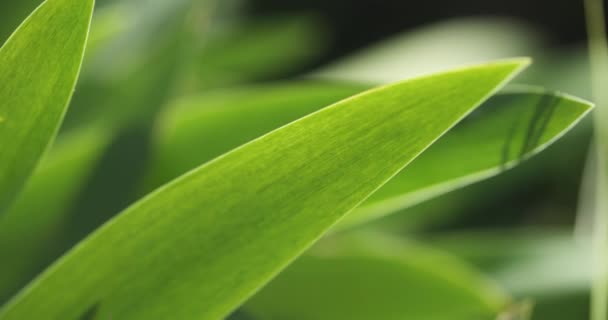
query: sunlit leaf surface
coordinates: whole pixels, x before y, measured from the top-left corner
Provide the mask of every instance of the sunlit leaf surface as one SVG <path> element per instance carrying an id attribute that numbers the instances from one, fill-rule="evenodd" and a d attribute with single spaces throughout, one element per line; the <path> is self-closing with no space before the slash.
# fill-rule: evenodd
<path id="1" fill-rule="evenodd" d="M 41 5 L 15 32 L 0 50 L 0 109 L 0 211 L 4 210 L 22 187 L 35 168 L 45 150 L 53 139 L 64 116 L 76 82 L 82 60 L 93 8 L 93 0 L 48 0 Z"/>
<path id="2" fill-rule="evenodd" d="M 591 107 L 589 103 L 570 96 L 547 92 L 534 88 L 525 87 L 518 89 L 511 89 L 491 98 L 478 110 L 422 155 L 345 219 L 341 226 L 357 224 L 400 210 L 422 201 L 494 175 L 541 150 L 562 135 L 584 116 Z M 183 100 L 171 108 L 162 116 L 156 136 L 152 159 L 146 182 L 147 189 L 161 184 L 181 174 L 271 130 L 319 109 L 324 105 L 363 90 L 359 85 L 300 83 L 273 87 L 255 87 L 239 90 L 226 90 Z"/>
<path id="3" fill-rule="evenodd" d="M 529 63 L 527 59 L 516 59 L 479 65 L 411 80 L 375 89 L 342 101 L 255 140 L 189 173 L 138 202 L 96 231 L 53 265 L 0 310 L 0 319 L 49 318 L 76 319 L 95 309 L 99 318 L 128 319 L 169 318 L 174 319 L 216 319 L 226 316 L 301 253 L 341 218 L 387 181 Z"/>

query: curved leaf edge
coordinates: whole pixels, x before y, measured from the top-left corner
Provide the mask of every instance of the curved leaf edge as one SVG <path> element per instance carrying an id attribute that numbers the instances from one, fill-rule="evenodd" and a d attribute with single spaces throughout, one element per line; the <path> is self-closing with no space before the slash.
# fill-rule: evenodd
<path id="1" fill-rule="evenodd" d="M 276 268 L 270 271 L 266 280 L 256 285 L 256 289 L 252 290 L 245 296 L 240 298 L 240 303 L 234 309 L 246 301 L 308 249 L 347 215 L 358 207 L 373 194 L 400 172 L 405 167 L 437 141 L 459 122 L 502 88 L 532 63 L 532 59 L 527 57 L 504 59 L 478 64 L 468 65 L 448 70 L 444 72 L 436 72 L 377 87 L 360 93 L 332 104 L 328 106 L 282 126 L 263 135 L 226 153 L 187 172 L 153 191 L 135 202 L 120 213 L 114 218 L 105 223 L 80 242 L 50 266 L 12 298 L 0 309 L 0 320 L 11 310 L 11 306 L 18 304 L 21 298 L 27 296 L 40 282 L 62 266 L 65 259 L 79 251 L 86 250 L 86 246 L 89 241 L 103 235 L 105 230 L 125 219 L 125 214 L 132 212 L 166 190 L 176 188 L 198 172 L 231 154 L 286 127 L 332 108 L 339 107 L 343 104 L 358 97 L 371 94 L 392 87 L 419 80 L 431 78 L 440 74 L 444 75 L 461 72 L 471 68 L 480 68 L 498 65 L 513 65 L 509 74 L 490 91 L 476 102 L 471 108 L 447 128 L 422 150 L 413 156 L 412 160 L 404 165 L 386 180 L 381 183 L 370 193 L 349 209 L 342 215 L 342 219 L 338 219 L 315 238 L 310 239 L 302 248 L 297 250 L 292 257 L 278 263 Z"/>
<path id="2" fill-rule="evenodd" d="M 481 171 L 458 178 L 423 188 L 413 192 L 387 199 L 376 204 L 372 204 L 368 206 L 360 207 L 357 217 L 362 217 L 348 221 L 343 221 L 335 230 L 347 229 L 397 212 L 450 192 L 457 190 L 475 183 L 498 175 L 510 170 L 522 162 L 534 157 L 549 147 L 566 134 L 587 116 L 594 108 L 594 103 L 578 97 L 565 93 L 559 91 L 549 90 L 537 86 L 523 85 L 512 85 L 501 91 L 498 95 L 503 95 L 523 93 L 550 94 L 563 99 L 578 103 L 582 106 L 586 108 L 577 119 L 564 128 L 561 132 L 542 144 L 526 153 L 522 158 L 515 160 L 510 160 L 501 167 L 497 167 Z"/>

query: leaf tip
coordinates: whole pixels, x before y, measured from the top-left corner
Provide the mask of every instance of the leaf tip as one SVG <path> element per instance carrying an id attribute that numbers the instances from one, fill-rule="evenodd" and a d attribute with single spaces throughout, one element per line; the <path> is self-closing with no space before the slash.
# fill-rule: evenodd
<path id="1" fill-rule="evenodd" d="M 566 93 L 558 92 L 558 94 L 566 99 L 570 100 L 577 103 L 582 109 L 584 109 L 585 113 L 590 111 L 594 109 L 597 105 L 595 103 L 585 99 L 572 95 Z"/>
<path id="2" fill-rule="evenodd" d="M 518 74 L 525 69 L 531 65 L 533 61 L 532 58 L 528 57 L 517 57 L 515 58 L 510 58 L 501 60 L 497 60 L 493 63 L 498 64 L 511 69 L 514 75 Z"/>
<path id="3" fill-rule="evenodd" d="M 501 83 L 498 87 L 499 88 L 505 85 L 518 75 L 524 70 L 532 63 L 532 59 L 528 57 L 518 57 L 514 58 L 510 58 L 497 60 L 494 60 L 483 65 L 477 65 L 480 67 L 491 67 L 489 68 L 498 71 L 499 69 L 504 78 Z"/>

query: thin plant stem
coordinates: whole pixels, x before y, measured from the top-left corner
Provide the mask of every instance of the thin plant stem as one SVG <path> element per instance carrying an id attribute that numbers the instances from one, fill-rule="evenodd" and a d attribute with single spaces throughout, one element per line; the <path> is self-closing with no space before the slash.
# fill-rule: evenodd
<path id="1" fill-rule="evenodd" d="M 608 190 L 607 149 L 608 140 L 606 111 L 608 107 L 608 88 L 604 87 L 608 84 L 608 41 L 606 36 L 605 15 L 603 0 L 585 0 L 585 8 L 587 24 L 589 49 L 591 68 L 593 98 L 596 104 L 594 119 L 595 137 L 595 153 L 597 169 L 595 188 L 595 206 L 593 233 L 593 275 L 591 305 L 591 314 L 592 320 L 608 320 L 608 218 L 606 192 Z"/>

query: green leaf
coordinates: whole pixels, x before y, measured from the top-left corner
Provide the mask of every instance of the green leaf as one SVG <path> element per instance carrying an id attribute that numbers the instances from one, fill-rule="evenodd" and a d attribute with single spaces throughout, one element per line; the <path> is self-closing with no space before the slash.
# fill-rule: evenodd
<path id="1" fill-rule="evenodd" d="M 56 141 L 54 146 L 44 158 L 18 198 L 5 215 L 0 217 L 0 258 L 3 262 L 0 274 L 0 305 L 53 261 L 64 249 L 58 242 L 66 231 L 67 222 L 70 218 L 66 213 L 94 168 L 109 140 L 107 133 L 97 129 L 86 129 L 86 130 L 65 134 Z"/>
<path id="2" fill-rule="evenodd" d="M 475 113 L 422 155 L 345 219 L 338 228 L 356 224 L 400 210 L 425 200 L 471 183 L 494 175 L 541 150 L 564 133 L 588 112 L 591 104 L 566 95 L 545 92 L 539 89 L 526 87 L 507 91 L 491 98 Z M 238 91 L 232 90 L 220 91 L 181 101 L 171 108 L 161 117 L 146 183 L 148 190 L 271 130 L 319 109 L 323 105 L 361 90 L 361 86 L 351 85 L 325 85 L 305 83 L 270 87 L 255 87 Z M 203 142 L 205 148 L 193 148 Z"/>
<path id="3" fill-rule="evenodd" d="M 426 247 L 392 238 L 373 234 L 357 234 L 342 238 L 328 238 L 310 253 L 298 259 L 244 305 L 241 310 L 257 320 L 280 319 L 304 319 L 363 320 L 376 319 L 459 320 L 482 319 L 493 320 L 509 303 L 509 297 L 477 271 L 461 261 L 447 254 Z"/>
<path id="4" fill-rule="evenodd" d="M 356 224 L 391 213 L 436 196 L 495 175 L 540 151 L 559 138 L 591 110 L 592 104 L 573 97 L 561 94 L 548 93 L 538 89 L 525 88 L 523 89 L 511 89 L 494 97 L 486 103 L 486 107 L 482 108 L 453 130 L 443 139 L 433 146 L 406 169 L 371 197 L 367 201 L 361 209 L 348 216 L 343 225 Z"/>
<path id="5" fill-rule="evenodd" d="M 12 300 L 0 312 L 0 319 L 77 318 L 93 307 L 97 308 L 98 318 L 130 319 L 170 318 L 175 319 L 216 319 L 226 316 L 300 254 L 333 225 L 428 147 L 527 64 L 528 59 L 514 59 L 450 71 L 375 89 L 342 101 L 270 133 L 204 165 L 143 199 L 100 228 L 52 266 Z"/>
<path id="6" fill-rule="evenodd" d="M 48 0 L 39 7 L 17 30 L 0 50 L 0 138 L 1 149 L 0 156 L 0 210 L 4 209 L 19 191 L 38 163 L 40 158 L 55 135 L 65 113 L 77 79 L 82 60 L 93 8 L 93 0 Z"/>

